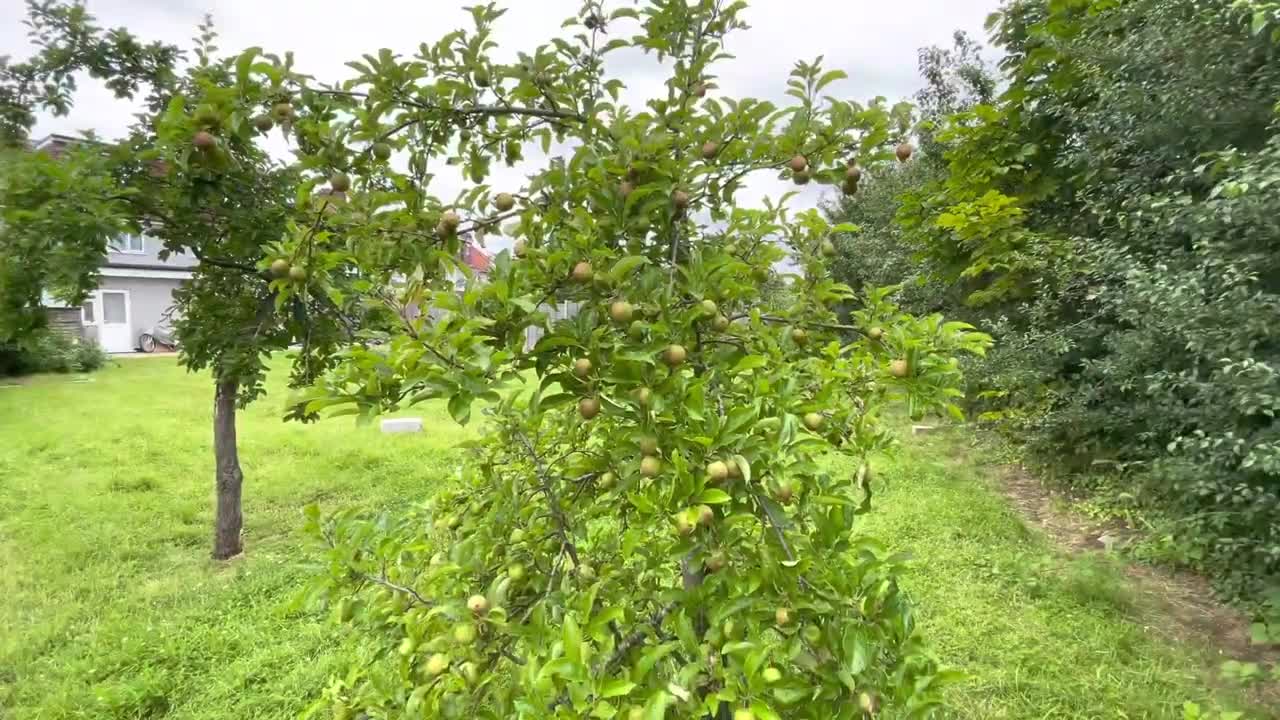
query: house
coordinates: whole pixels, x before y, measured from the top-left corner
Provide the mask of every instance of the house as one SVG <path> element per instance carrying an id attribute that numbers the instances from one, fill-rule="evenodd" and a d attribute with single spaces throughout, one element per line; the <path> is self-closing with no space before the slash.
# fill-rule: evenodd
<path id="1" fill-rule="evenodd" d="M 142 234 L 119 236 L 110 242 L 106 260 L 100 270 L 100 285 L 81 307 L 81 317 L 85 337 L 94 339 L 109 353 L 132 352 L 138 347 L 139 337 L 154 326 L 169 326 L 168 314 L 173 305 L 173 292 L 191 277 L 196 260 L 190 256 L 174 254 L 163 260 L 159 259 L 160 241 Z"/>
<path id="2" fill-rule="evenodd" d="M 163 260 L 159 256 L 162 249 L 161 241 L 143 234 L 128 234 L 112 239 L 104 262 L 100 269 L 100 284 L 78 309 L 82 337 L 97 341 L 107 353 L 128 353 L 138 349 L 140 335 L 157 326 L 168 327 L 170 310 L 173 306 L 173 292 L 191 277 L 198 260 L 191 255 L 172 254 Z M 492 257 L 468 238 L 462 249 L 463 259 L 478 277 L 485 278 L 492 267 Z M 34 150 L 49 152 L 56 157 L 67 145 L 81 140 L 65 136 L 53 135 L 35 145 Z M 51 321 L 74 318 L 74 308 L 68 308 L 46 298 Z"/>
<path id="3" fill-rule="evenodd" d="M 168 325 L 167 314 L 173 304 L 172 293 L 191 276 L 196 260 L 192 256 L 172 255 L 164 260 L 160 260 L 161 242 L 141 234 L 129 234 L 110 240 L 107 254 L 99 272 L 101 282 L 79 308 L 69 308 L 46 299 L 52 324 L 68 332 L 68 321 L 78 309 L 81 337 L 97 341 L 105 351 L 112 353 L 133 352 L 138 346 L 139 336 L 156 325 Z M 69 145 L 80 143 L 83 139 L 54 134 L 35 144 L 33 150 L 59 157 Z"/>

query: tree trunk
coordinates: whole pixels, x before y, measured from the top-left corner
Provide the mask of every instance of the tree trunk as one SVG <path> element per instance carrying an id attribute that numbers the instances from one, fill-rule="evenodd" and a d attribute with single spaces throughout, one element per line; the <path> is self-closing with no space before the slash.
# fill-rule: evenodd
<path id="1" fill-rule="evenodd" d="M 216 475 L 216 508 L 213 558 L 220 561 L 242 553 L 241 531 L 242 527 L 241 494 L 243 476 L 238 457 L 236 426 L 236 397 L 239 384 L 235 381 L 223 381 L 216 384 L 214 427 L 214 436 Z"/>

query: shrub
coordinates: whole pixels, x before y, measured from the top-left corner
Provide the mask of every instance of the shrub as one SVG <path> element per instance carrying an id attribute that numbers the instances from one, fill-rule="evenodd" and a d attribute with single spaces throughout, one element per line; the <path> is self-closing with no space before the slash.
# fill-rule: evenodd
<path id="1" fill-rule="evenodd" d="M 1156 526 L 1156 552 L 1212 574 L 1227 597 L 1256 598 L 1280 573 L 1280 438 L 1280 346 L 1275 318 L 1280 314 L 1280 201 L 1273 189 L 1280 181 L 1280 127 L 1274 99 L 1280 95 L 1280 40 L 1239 5 L 1157 0 L 1096 4 L 1023 1 L 1008 3 L 993 27 L 1005 51 L 1010 88 L 999 100 L 956 115 L 936 138 L 946 147 L 947 175 L 903 194 L 899 216 L 906 238 L 922 254 L 925 272 L 963 290 L 963 304 L 946 310 L 995 333 L 998 348 L 969 373 L 983 384 L 982 418 L 996 419 L 1061 481 L 1101 491 Z"/>
<path id="2" fill-rule="evenodd" d="M 95 341 L 76 338 L 42 328 L 36 331 L 20 345 L 16 343 L 0 346 L 0 375 L 20 375 L 38 373 L 92 372 L 99 369 L 106 363 L 108 356 Z"/>
<path id="3" fill-rule="evenodd" d="M 720 96 L 707 86 L 725 34 L 740 26 L 741 3 L 653 0 L 605 19 L 587 8 L 569 37 L 528 55 L 527 65 L 496 65 L 482 53 L 496 11 L 475 8 L 476 32 L 456 32 L 413 58 L 357 62 L 350 92 L 301 99 L 325 111 L 299 118 L 293 131 L 320 146 L 313 163 L 351 167 L 349 204 L 331 215 L 345 242 L 322 253 L 311 244 L 325 216 L 283 239 L 280 256 L 306 256 L 321 267 L 359 266 L 361 278 L 408 277 L 408 281 L 369 288 L 367 302 L 434 309 L 348 350 L 305 401 L 306 411 L 364 415 L 439 398 L 458 422 L 487 421 L 461 470 L 461 487 L 384 515 L 311 513 L 311 528 L 327 543 L 326 574 L 317 589 L 369 642 L 327 695 L 339 715 L 524 718 L 852 718 L 885 713 L 922 718 L 937 706 L 945 679 L 923 649 L 909 601 L 896 582 L 903 561 L 857 531 L 858 517 L 871 509 L 870 455 L 889 443 L 876 418 L 886 402 L 904 400 L 913 414 L 950 408 L 960 380 L 956 356 L 985 350 L 988 338 L 965 324 L 903 314 L 883 290 L 869 290 L 847 323 L 833 309 L 857 294 L 829 276 L 833 227 L 814 211 L 792 214 L 784 202 L 744 208 L 736 193 L 752 172 L 790 182 L 843 183 L 850 161 L 873 172 L 894 161 L 894 110 L 835 99 L 823 88 L 843 74 L 797 62 L 788 84 L 788 106 Z M 469 178 L 482 184 L 495 152 L 511 164 L 529 140 L 552 141 L 543 118 L 491 118 L 513 97 L 541 103 L 547 95 L 563 117 L 554 127 L 563 154 L 539 165 L 510 199 L 481 184 L 446 205 L 398 165 L 368 164 L 357 147 L 319 143 L 330 138 L 394 138 L 408 157 L 403 167 L 431 168 L 461 142 Z M 671 58 L 665 95 L 632 109 L 617 103 L 621 81 L 603 75 L 604 53 L 629 45 Z M 452 278 L 459 231 L 500 226 L 517 246 L 497 256 L 487 282 L 469 282 L 460 294 Z M 832 451 L 855 457 L 853 476 L 823 471 L 818 459 Z M 577 315 L 557 320 L 544 310 L 553 303 L 577 303 Z M 455 97 L 451 112 L 406 97 Z M 491 93 L 499 100 L 469 121 L 468 107 Z M 433 128 L 430 140 L 398 130 L 420 124 Z M 281 304 L 304 291 L 278 283 Z"/>

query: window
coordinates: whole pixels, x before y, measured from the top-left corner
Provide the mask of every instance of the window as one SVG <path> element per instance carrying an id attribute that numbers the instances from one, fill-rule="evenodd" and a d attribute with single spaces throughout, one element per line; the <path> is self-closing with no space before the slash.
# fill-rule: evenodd
<path id="1" fill-rule="evenodd" d="M 101 292 L 103 308 L 103 324 L 125 324 L 127 320 L 126 294 L 122 292 L 105 292 Z"/>
<path id="2" fill-rule="evenodd" d="M 125 234 L 112 239 L 109 243 L 111 249 L 116 252 L 135 254 L 140 254 L 144 253 L 144 240 L 142 235 L 138 234 Z"/>
<path id="3" fill-rule="evenodd" d="M 91 298 L 85 300 L 81 307 L 82 313 L 82 323 L 88 325 L 92 325 L 96 323 L 95 312 L 95 300 Z"/>

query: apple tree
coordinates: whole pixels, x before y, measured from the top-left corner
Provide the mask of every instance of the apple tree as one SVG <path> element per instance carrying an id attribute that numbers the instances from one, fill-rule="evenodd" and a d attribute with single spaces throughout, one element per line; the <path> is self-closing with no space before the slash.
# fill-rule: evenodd
<path id="1" fill-rule="evenodd" d="M 236 434 L 236 410 L 263 395 L 269 355 L 298 344 L 291 381 L 305 386 L 327 368 L 325 357 L 350 340 L 357 325 L 371 320 L 371 312 L 343 301 L 340 287 L 354 276 L 319 261 L 318 248 L 343 242 L 341 230 L 322 221 L 344 197 L 332 188 L 320 193 L 299 164 L 272 159 L 264 141 L 271 133 L 289 134 L 294 114 L 290 92 L 305 80 L 290 70 L 291 57 L 259 59 L 256 51 L 228 57 L 219 56 L 210 22 L 203 24 L 189 54 L 167 44 L 145 44 L 124 29 L 103 30 L 79 3 L 30 3 L 28 23 L 39 50 L 29 61 L 0 67 L 0 129 L 6 138 L 26 138 L 37 108 L 70 113 L 78 71 L 101 80 L 120 97 L 142 100 L 143 111 L 125 139 L 113 142 L 87 140 L 60 161 L 19 151 L 29 172 L 21 186 L 0 183 L 6 195 L 6 242 L 0 258 L 39 259 L 31 268 L 54 267 L 47 272 L 23 274 L 23 267 L 0 275 L 35 278 L 72 296 L 91 289 L 109 237 L 125 229 L 147 234 L 163 243 L 162 257 L 184 253 L 200 259 L 191 278 L 174 294 L 175 324 L 182 364 L 192 371 L 210 371 L 214 386 L 215 524 L 212 556 L 221 560 L 242 553 L 241 471 Z M 4 293 L 31 313 L 41 296 L 36 282 L 0 283 L 0 290 L 15 286 L 24 292 Z M 284 236 L 295 237 L 288 252 L 277 246 Z"/>
<path id="2" fill-rule="evenodd" d="M 359 332 L 360 339 L 331 358 L 335 367 L 299 399 L 303 413 L 371 415 L 429 400 L 442 401 L 457 422 L 484 421 L 455 484 L 424 489 L 422 501 L 373 517 L 352 509 L 326 517 L 312 507 L 311 527 L 326 543 L 330 571 L 313 588 L 366 642 L 323 699 L 338 717 L 852 718 L 874 716 L 884 707 L 914 718 L 931 713 L 945 679 L 921 646 L 909 602 L 896 582 L 903 560 L 857 530 L 857 518 L 872 506 L 871 455 L 891 442 L 877 418 L 888 403 L 906 402 L 912 415 L 951 407 L 959 377 L 956 354 L 983 352 L 989 339 L 964 324 L 902 314 L 886 289 L 859 294 L 829 278 L 833 228 L 815 211 L 792 212 L 785 196 L 750 207 L 739 201 L 748 177 L 855 190 L 861 171 L 910 160 L 911 149 L 885 103 L 856 104 L 828 94 L 844 73 L 800 61 L 787 82 L 784 103 L 721 96 L 714 83 L 731 32 L 744 27 L 742 2 L 653 0 L 612 10 L 589 0 L 564 37 L 501 62 L 491 33 L 503 12 L 490 4 L 470 9 L 475 23 L 405 57 L 384 49 L 350 62 L 355 74 L 337 85 L 306 85 L 296 95 L 299 164 L 314 182 L 337 176 L 348 198 L 320 227 L 293 226 L 273 252 L 356 272 L 358 304 L 383 307 L 396 322 Z M 506 234 L 513 242 L 485 281 L 456 288 L 459 237 L 467 233 Z M 609 58 L 652 63 L 668 74 L 662 95 L 631 103 L 621 80 L 606 73 Z M 489 185 L 495 163 L 531 168 L 520 188 Z M 438 173 L 458 168 L 471 184 L 453 197 L 440 197 Z M 326 228 L 341 228 L 342 242 L 309 249 Z M 549 308 L 569 301 L 581 306 L 576 316 L 557 320 Z M 843 319 L 832 309 L 850 300 L 858 309 Z M 279 302 L 289 302 L 302 286 L 283 285 Z"/>

